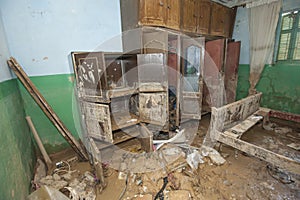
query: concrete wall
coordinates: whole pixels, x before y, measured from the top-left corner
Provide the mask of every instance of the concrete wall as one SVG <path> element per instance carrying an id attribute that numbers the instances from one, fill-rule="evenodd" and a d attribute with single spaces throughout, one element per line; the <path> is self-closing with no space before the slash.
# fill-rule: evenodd
<path id="1" fill-rule="evenodd" d="M 34 76 L 73 73 L 68 62 L 68 56 L 71 51 L 82 50 L 94 50 L 101 44 L 112 37 L 121 33 L 121 22 L 120 15 L 119 0 L 91 0 L 87 1 L 83 0 L 42 0 L 38 1 L 34 0 L 1 0 L 0 8 L 3 14 L 3 20 L 6 32 L 8 43 L 11 53 L 23 66 L 25 70 L 30 76 Z M 121 40 L 113 45 L 110 44 L 103 46 L 101 50 L 110 51 L 117 51 L 122 49 Z"/>
<path id="2" fill-rule="evenodd" d="M 88 1 L 80 0 L 43 0 L 39 1 L 29 0 L 0 0 L 0 9 L 3 13 L 3 22 L 11 55 L 15 57 L 22 66 L 33 82 L 72 134 L 77 138 L 80 131 L 78 118 L 74 117 L 74 108 L 76 107 L 74 99 L 74 85 L 73 70 L 70 64 L 70 52 L 75 51 L 91 51 L 95 50 L 110 51 L 122 51 L 122 46 L 121 39 L 118 37 L 121 33 L 121 24 L 119 0 L 92 0 Z M 19 83 L 26 114 L 32 117 L 32 119 L 49 153 L 58 151 L 68 145 L 21 84 Z"/>
<path id="3" fill-rule="evenodd" d="M 1 199 L 12 199 L 21 200 L 25 198 L 29 192 L 30 186 L 30 182 L 33 172 L 33 166 L 35 162 L 34 145 L 33 145 L 30 132 L 25 120 L 25 115 L 24 108 L 18 85 L 17 80 L 13 78 L 7 66 L 6 61 L 10 55 L 7 45 L 6 37 L 5 37 L 3 24 L 0 17 L 0 42 L 1 46 L 0 51 L 0 159 L 0 189 Z"/>
<path id="4" fill-rule="evenodd" d="M 261 79 L 257 86 L 257 90 L 263 92 L 263 96 L 261 106 L 262 106 L 282 111 L 300 114 L 300 83 L 299 79 L 300 75 L 300 62 L 276 62 L 271 65 L 266 65 L 261 77 Z M 248 12 L 247 8 L 238 7 L 236 21 L 234 29 L 233 38 L 242 42 L 241 50 L 239 71 L 237 95 L 237 99 L 239 99 L 247 96 L 249 87 L 249 80 L 248 82 L 249 74 L 249 40 L 248 17 Z M 293 9 L 300 8 L 300 0 L 283 0 L 283 12 Z M 275 53 L 277 51 L 275 47 Z"/>

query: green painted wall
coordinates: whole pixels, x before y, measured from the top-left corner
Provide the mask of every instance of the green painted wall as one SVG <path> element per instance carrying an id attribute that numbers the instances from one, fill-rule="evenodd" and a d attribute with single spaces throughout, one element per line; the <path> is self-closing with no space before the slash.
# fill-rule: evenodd
<path id="1" fill-rule="evenodd" d="M 73 86 L 74 82 L 72 74 L 64 74 L 62 75 L 55 75 L 45 76 L 29 77 L 32 81 L 65 125 L 76 138 L 78 138 L 78 132 L 76 128 L 77 126 L 80 131 L 79 121 L 77 117 L 76 112 L 73 112 L 75 105 L 76 107 L 76 102 L 74 98 L 74 94 Z M 31 116 L 33 122 L 45 146 L 46 150 L 50 153 L 56 152 L 65 148 L 69 146 L 64 139 L 60 134 L 55 127 L 32 98 L 27 91 L 19 81 L 19 83 L 21 90 L 21 94 L 23 98 L 25 111 L 27 115 Z M 74 122 L 74 113 L 75 117 L 76 122 Z"/>
<path id="2" fill-rule="evenodd" d="M 1 196 L 0 199 L 7 200 L 15 199 L 18 200 L 25 199 L 29 192 L 30 186 L 30 182 L 33 172 L 33 166 L 36 159 L 34 151 L 34 147 L 29 129 L 25 119 L 25 115 L 23 107 L 23 104 L 18 87 L 17 81 L 14 79 L 0 83 L 0 158 L 0 192 Z"/>
<path id="3" fill-rule="evenodd" d="M 298 114 L 300 114 L 300 63 L 279 63 L 272 65 L 266 65 L 263 72 L 260 80 L 256 88 L 263 93 L 262 101 L 261 102 L 261 106 L 270 108 L 276 110 Z M 239 65 L 238 79 L 237 100 L 247 96 L 249 87 L 249 83 L 248 79 L 250 70 L 249 65 Z"/>

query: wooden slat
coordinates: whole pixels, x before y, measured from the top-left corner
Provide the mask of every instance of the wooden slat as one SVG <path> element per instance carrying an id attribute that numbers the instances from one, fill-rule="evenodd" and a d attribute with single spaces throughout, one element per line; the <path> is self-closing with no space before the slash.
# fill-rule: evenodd
<path id="1" fill-rule="evenodd" d="M 132 128 L 128 128 L 123 131 L 120 131 L 114 132 L 113 137 L 114 135 L 113 142 L 113 143 L 108 142 L 99 140 L 96 139 L 98 138 L 93 138 L 96 145 L 99 150 L 105 149 L 105 148 L 122 143 L 135 138 L 139 136 L 140 134 L 139 130 L 137 128 L 133 127 Z"/>
<path id="2" fill-rule="evenodd" d="M 118 130 L 124 128 L 137 124 L 140 122 L 138 116 L 137 116 L 133 114 L 129 114 L 128 112 L 124 113 L 120 112 L 120 113 L 113 114 L 113 119 L 112 117 L 111 123 L 112 131 Z"/>
<path id="3" fill-rule="evenodd" d="M 8 61 L 8 64 L 10 67 L 15 73 L 26 89 L 49 119 L 54 125 L 60 133 L 66 140 L 71 146 L 76 153 L 84 160 L 87 160 L 88 158 L 85 151 L 64 125 L 48 103 L 35 86 L 31 81 L 20 65 L 18 63 L 15 58 L 11 57 Z"/>
<path id="4" fill-rule="evenodd" d="M 277 154 L 271 151 L 255 145 L 236 138 L 230 136 L 220 132 L 217 133 L 218 136 L 217 140 L 223 143 L 231 146 L 250 155 L 254 156 L 267 162 L 274 164 L 274 165 L 291 172 L 293 173 L 300 174 L 300 163 L 293 159 L 279 154 Z"/>
<path id="5" fill-rule="evenodd" d="M 250 116 L 245 120 L 236 125 L 231 128 L 226 130 L 224 133 L 224 134 L 228 134 L 235 137 L 236 138 L 240 138 L 244 132 L 246 132 L 248 130 L 257 123 L 263 119 L 263 117 L 261 116 L 257 116 L 256 113 Z"/>

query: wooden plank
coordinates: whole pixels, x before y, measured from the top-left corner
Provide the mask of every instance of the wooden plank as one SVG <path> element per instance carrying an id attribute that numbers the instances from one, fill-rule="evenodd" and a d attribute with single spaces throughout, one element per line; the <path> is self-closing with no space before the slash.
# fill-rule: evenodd
<path id="1" fill-rule="evenodd" d="M 182 57 L 181 40 L 181 35 L 178 35 L 177 42 L 177 74 L 177 82 L 176 99 L 176 126 L 179 126 L 180 124 L 180 98 L 179 98 L 181 94 L 181 84 L 180 80 L 181 76 L 180 69 L 181 64 L 180 62 Z"/>
<path id="2" fill-rule="evenodd" d="M 103 171 L 101 160 L 101 154 L 94 141 L 91 137 L 89 141 L 90 144 L 91 152 L 93 159 L 93 164 L 96 170 L 96 173 L 97 177 L 99 180 L 102 187 L 105 187 L 105 181 Z"/>
<path id="3" fill-rule="evenodd" d="M 251 115 L 259 109 L 260 105 L 259 105 L 262 94 L 263 93 L 260 93 L 253 95 L 227 105 L 223 106 L 219 108 L 216 108 L 216 112 L 223 112 L 224 114 L 223 116 L 219 116 L 223 118 L 223 122 L 224 126 L 221 128 L 223 128 L 235 122 L 244 120 L 249 116 Z M 218 131 L 224 131 L 219 129 Z"/>
<path id="4" fill-rule="evenodd" d="M 52 161 L 49 156 L 45 149 L 45 148 L 38 134 L 32 121 L 30 116 L 27 116 L 25 117 L 32 133 L 34 135 L 35 141 L 36 141 L 39 148 L 48 167 L 49 168 L 51 167 L 52 163 Z"/>
<path id="5" fill-rule="evenodd" d="M 127 112 L 125 113 L 118 113 L 113 115 L 113 119 L 111 120 L 112 124 L 111 126 L 113 131 L 124 128 L 134 125 L 139 123 L 139 119 L 138 116 L 134 115 L 135 114 L 131 114 Z"/>
<path id="6" fill-rule="evenodd" d="M 284 155 L 277 154 L 271 151 L 255 145 L 233 137 L 217 131 L 218 136 L 217 140 L 225 144 L 232 146 L 232 147 L 263 160 L 281 168 L 285 170 L 289 171 L 293 173 L 300 174 L 300 162 L 296 161 L 291 158 L 283 156 Z"/>
<path id="7" fill-rule="evenodd" d="M 141 132 L 139 140 L 141 143 L 142 149 L 146 152 L 152 152 L 153 150 L 153 133 L 144 125 L 146 124 L 141 123 L 140 126 L 140 134 Z"/>
<path id="8" fill-rule="evenodd" d="M 270 117 L 273 117 L 286 120 L 290 121 L 294 121 L 295 122 L 300 123 L 300 115 L 298 114 L 284 112 L 273 110 L 271 110 L 270 113 Z"/>
<path id="9" fill-rule="evenodd" d="M 263 117 L 262 116 L 258 116 L 255 114 L 254 114 L 250 116 L 245 120 L 239 123 L 231 128 L 226 130 L 224 133 L 225 134 L 235 135 L 233 136 L 236 138 L 240 138 L 244 132 L 245 132 L 255 125 L 257 123 L 263 119 Z"/>
<path id="10" fill-rule="evenodd" d="M 110 147 L 114 145 L 120 144 L 127 141 L 135 138 L 139 136 L 140 134 L 138 130 L 134 127 L 130 128 L 128 128 L 123 131 L 118 131 L 113 133 L 114 138 L 113 143 L 112 143 L 97 139 L 98 138 L 93 138 L 98 149 L 101 150 Z"/>
<path id="11" fill-rule="evenodd" d="M 88 156 L 86 154 L 86 153 L 82 147 L 72 135 L 59 118 L 45 99 L 37 89 L 23 70 L 21 66 L 18 63 L 15 58 L 11 57 L 7 62 L 10 67 L 15 73 L 26 89 L 49 119 L 54 125 L 60 133 L 66 140 L 71 146 L 76 153 L 84 160 L 88 160 Z"/>

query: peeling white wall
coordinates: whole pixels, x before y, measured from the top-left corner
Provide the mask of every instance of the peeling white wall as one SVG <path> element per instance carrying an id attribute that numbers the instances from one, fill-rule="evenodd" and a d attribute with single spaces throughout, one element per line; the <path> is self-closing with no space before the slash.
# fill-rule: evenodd
<path id="1" fill-rule="evenodd" d="M 121 33 L 121 22 L 119 0 L 91 0 L 87 1 L 83 0 L 42 0 L 38 1 L 34 0 L 0 0 L 0 9 L 2 13 L 2 19 L 10 52 L 21 64 L 26 72 L 31 76 L 72 73 L 72 69 L 69 64 L 69 55 L 71 51 L 88 51 L 96 49 L 98 46 L 107 40 Z M 117 39 L 114 43 L 108 43 L 97 50 L 110 51 L 122 51 L 121 39 Z"/>

